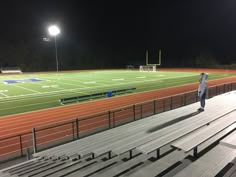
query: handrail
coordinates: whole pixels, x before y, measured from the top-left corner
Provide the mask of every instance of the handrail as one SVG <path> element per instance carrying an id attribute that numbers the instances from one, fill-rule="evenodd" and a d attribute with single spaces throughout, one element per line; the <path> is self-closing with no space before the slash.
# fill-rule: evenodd
<path id="1" fill-rule="evenodd" d="M 26 132 L 22 134 L 22 133 L 11 136 L 8 136 L 0 139 L 0 141 L 3 141 L 9 139 L 16 138 L 17 137 L 26 135 L 31 133 L 33 132 L 29 131 L 27 132 Z"/>

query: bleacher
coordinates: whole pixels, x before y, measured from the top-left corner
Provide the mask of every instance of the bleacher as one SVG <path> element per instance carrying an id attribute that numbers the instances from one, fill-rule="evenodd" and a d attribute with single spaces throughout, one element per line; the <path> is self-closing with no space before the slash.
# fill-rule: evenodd
<path id="1" fill-rule="evenodd" d="M 112 129 L 66 144 L 33 154 L 34 159 L 19 164 L 11 167 L 0 170 L 0 176 L 6 177 L 11 176 L 31 176 L 35 177 L 50 176 L 67 176 L 71 177 L 90 176 L 106 177 L 115 176 L 145 177 L 162 176 L 192 177 L 201 176 L 230 176 L 235 175 L 236 165 L 235 166 L 236 148 L 236 101 L 236 91 L 214 97 L 206 101 L 206 108 L 204 112 L 196 112 L 199 106 L 199 102 L 190 105 L 152 116 Z"/>
<path id="2" fill-rule="evenodd" d="M 21 74 L 22 72 L 21 68 L 19 67 L 2 67 L 4 68 L 0 68 L 1 73 L 4 74 Z"/>

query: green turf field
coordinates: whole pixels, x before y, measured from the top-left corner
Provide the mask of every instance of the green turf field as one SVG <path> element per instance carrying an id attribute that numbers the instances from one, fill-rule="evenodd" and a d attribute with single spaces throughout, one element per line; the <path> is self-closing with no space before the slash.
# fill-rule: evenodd
<path id="1" fill-rule="evenodd" d="M 84 95 L 101 92 L 104 92 L 112 90 L 124 89 L 134 87 L 136 88 L 135 92 L 139 92 L 170 87 L 197 82 L 199 78 L 199 73 L 189 72 L 145 72 L 122 70 L 112 70 L 108 71 L 99 71 L 77 72 L 38 74 L 5 75 L 0 75 L 0 116 L 7 115 L 41 109 L 59 106 L 64 106 L 60 104 L 59 99 L 68 97 Z M 209 73 L 209 80 L 232 76 L 229 74 L 213 74 Z"/>

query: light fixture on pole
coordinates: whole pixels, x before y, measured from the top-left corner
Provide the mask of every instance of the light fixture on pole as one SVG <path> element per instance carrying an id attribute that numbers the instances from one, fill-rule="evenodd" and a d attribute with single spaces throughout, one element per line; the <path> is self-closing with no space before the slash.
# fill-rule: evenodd
<path id="1" fill-rule="evenodd" d="M 50 35 L 54 36 L 55 46 L 56 61 L 56 67 L 58 73 L 58 63 L 57 48 L 57 39 L 56 38 L 59 33 L 60 35 L 60 29 L 55 25 L 53 25 L 49 27 L 48 30 Z"/>

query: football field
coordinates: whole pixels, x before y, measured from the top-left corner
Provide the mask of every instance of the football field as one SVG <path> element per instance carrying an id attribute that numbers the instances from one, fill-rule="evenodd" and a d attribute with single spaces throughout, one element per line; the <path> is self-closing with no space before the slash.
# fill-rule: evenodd
<path id="1" fill-rule="evenodd" d="M 103 92 L 122 89 L 136 88 L 133 93 L 153 90 L 198 82 L 199 78 L 199 73 L 193 72 L 168 72 L 164 71 L 152 72 L 144 72 L 124 70 L 104 70 L 102 71 L 70 72 L 48 73 L 27 74 L 13 75 L 0 75 L 0 116 L 7 115 L 54 107 L 60 106 L 64 106 L 58 101 L 63 98 L 86 95 Z M 231 74 L 223 74 L 209 73 L 208 80 L 212 80 L 227 77 L 234 76 Z"/>

